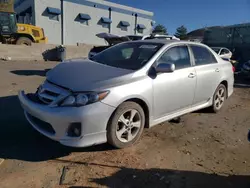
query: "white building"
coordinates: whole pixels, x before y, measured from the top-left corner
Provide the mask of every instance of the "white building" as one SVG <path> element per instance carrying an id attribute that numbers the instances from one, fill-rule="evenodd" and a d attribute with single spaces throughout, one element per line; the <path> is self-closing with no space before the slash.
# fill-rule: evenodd
<path id="1" fill-rule="evenodd" d="M 43 28 L 50 44 L 62 44 L 73 45 L 78 43 L 82 43 L 98 45 L 104 44 L 104 40 L 96 37 L 97 33 L 105 32 L 120 35 L 143 35 L 151 33 L 152 27 L 153 12 L 150 12 L 101 0 L 16 0 L 15 5 L 15 9 L 19 23 L 29 23 Z"/>

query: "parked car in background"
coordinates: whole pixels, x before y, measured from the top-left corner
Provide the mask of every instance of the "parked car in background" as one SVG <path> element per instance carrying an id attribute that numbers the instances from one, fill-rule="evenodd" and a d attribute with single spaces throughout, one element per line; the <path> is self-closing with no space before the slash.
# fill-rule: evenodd
<path id="1" fill-rule="evenodd" d="M 106 41 L 108 45 L 102 46 L 94 46 L 90 51 L 88 57 L 90 58 L 104 50 L 116 44 L 127 41 L 131 41 L 129 40 L 131 39 L 126 36 L 121 37 L 119 36 L 108 33 L 100 33 L 95 35 L 100 38 L 105 40 Z"/>
<path id="2" fill-rule="evenodd" d="M 232 56 L 232 52 L 228 49 L 223 47 L 212 47 L 213 50 L 222 58 L 228 60 L 230 60 Z"/>
<path id="3" fill-rule="evenodd" d="M 136 35 L 119 36 L 107 33 L 100 33 L 96 35 L 96 36 L 105 40 L 108 44 L 108 46 L 94 46 L 90 51 L 88 57 L 90 58 L 104 50 L 116 44 L 123 42 L 130 41 L 143 40 L 158 39 L 175 40 L 181 40 L 176 37 L 171 35 L 166 35 L 154 34 L 142 36 Z"/>
<path id="4" fill-rule="evenodd" d="M 180 40 L 180 39 L 172 35 L 168 35 L 156 34 L 152 34 L 143 36 L 133 35 L 127 35 L 128 38 L 133 41 L 138 40 L 146 40 L 155 39 L 159 39 L 174 40 Z"/>
<path id="5" fill-rule="evenodd" d="M 125 36 L 128 37 L 131 41 L 142 40 L 143 36 L 135 35 L 129 35 Z"/>
<path id="6" fill-rule="evenodd" d="M 172 35 L 168 35 L 156 34 L 150 34 L 152 35 L 147 35 L 143 36 L 141 40 L 146 40 L 155 39 L 159 39 L 174 40 L 180 40 L 180 39 Z"/>
<path id="7" fill-rule="evenodd" d="M 245 76 L 250 77 L 250 60 L 244 63 L 243 64 L 241 70 L 241 74 L 243 74 Z"/>
<path id="8" fill-rule="evenodd" d="M 138 41 L 126 42 L 111 47 L 89 59 L 80 59 L 68 60 L 59 64 L 48 73 L 46 80 L 34 94 L 25 94 L 23 90 L 19 92 L 19 99 L 24 110 L 26 118 L 35 129 L 42 134 L 67 146 L 78 147 L 90 146 L 107 142 L 118 148 L 128 147 L 138 141 L 145 127 L 151 127 L 165 121 L 170 120 L 190 112 L 209 107 L 212 111 L 217 112 L 221 109 L 227 98 L 231 96 L 233 92 L 234 77 L 231 64 L 227 61 L 222 60 L 213 50 L 202 44 L 183 41 L 169 40 L 142 40 Z"/>

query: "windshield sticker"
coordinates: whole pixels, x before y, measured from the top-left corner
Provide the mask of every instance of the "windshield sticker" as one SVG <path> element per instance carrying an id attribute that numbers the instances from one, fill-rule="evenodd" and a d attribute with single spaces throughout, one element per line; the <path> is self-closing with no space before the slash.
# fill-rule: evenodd
<path id="1" fill-rule="evenodd" d="M 155 45 L 142 45 L 138 48 L 152 49 L 154 49 L 158 47 Z"/>

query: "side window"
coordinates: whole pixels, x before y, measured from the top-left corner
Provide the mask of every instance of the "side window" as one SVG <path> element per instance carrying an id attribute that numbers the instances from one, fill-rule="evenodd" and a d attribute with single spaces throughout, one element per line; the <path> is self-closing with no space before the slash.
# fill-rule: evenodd
<path id="1" fill-rule="evenodd" d="M 195 63 L 197 66 L 202 65 L 217 63 L 217 61 L 214 56 L 209 50 L 204 47 L 196 46 L 191 46 L 191 50 L 192 49 L 195 61 Z"/>
<path id="2" fill-rule="evenodd" d="M 126 48 L 122 50 L 122 56 L 126 59 L 130 59 L 133 53 L 134 49 L 132 48 Z"/>
<path id="3" fill-rule="evenodd" d="M 158 61 L 166 63 L 171 63 L 175 64 L 175 68 L 176 70 L 186 68 L 191 67 L 189 52 L 187 47 L 185 46 L 180 46 L 176 47 L 173 47 L 165 52 Z"/>
<path id="4" fill-rule="evenodd" d="M 221 55 L 228 54 L 230 52 L 228 50 L 224 49 L 222 49 L 221 54 Z"/>

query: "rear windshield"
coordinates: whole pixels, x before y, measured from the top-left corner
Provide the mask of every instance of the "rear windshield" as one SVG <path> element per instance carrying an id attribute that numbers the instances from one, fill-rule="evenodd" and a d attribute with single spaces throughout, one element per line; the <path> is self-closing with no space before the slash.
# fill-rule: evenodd
<path id="1" fill-rule="evenodd" d="M 110 48 L 102 52 L 91 58 L 93 61 L 110 66 L 120 68 L 132 70 L 137 70 L 143 67 L 151 58 L 163 45 L 164 44 L 156 43 L 126 42 L 128 43 L 123 43 Z"/>

